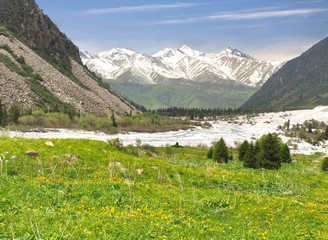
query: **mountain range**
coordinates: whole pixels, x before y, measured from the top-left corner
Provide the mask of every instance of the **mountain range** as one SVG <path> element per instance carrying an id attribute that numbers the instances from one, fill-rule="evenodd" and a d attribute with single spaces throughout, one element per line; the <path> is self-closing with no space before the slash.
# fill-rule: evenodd
<path id="1" fill-rule="evenodd" d="M 182 107 L 198 107 L 202 108 L 233 107 L 239 107 L 274 73 L 285 63 L 278 61 L 268 61 L 258 60 L 248 55 L 233 47 L 228 48 L 219 53 L 203 53 L 184 45 L 177 49 L 167 48 L 162 50 L 151 56 L 147 54 L 137 52 L 131 49 L 117 48 L 108 51 L 95 54 L 85 51 L 80 51 L 80 55 L 83 63 L 91 71 L 108 83 L 116 91 L 123 96 L 131 100 L 148 108 L 158 108 L 175 106 Z"/>
<path id="2" fill-rule="evenodd" d="M 109 51 L 97 54 L 93 54 L 86 51 L 80 51 L 80 55 L 83 63 L 98 76 L 105 80 L 111 79 L 114 80 L 125 80 L 129 82 L 144 84 L 159 84 L 165 81 L 177 79 L 183 79 L 198 82 L 214 82 L 222 80 L 233 80 L 253 87 L 261 85 L 284 64 L 280 61 L 269 61 L 257 60 L 235 48 L 230 47 L 219 53 L 204 53 L 193 49 L 184 45 L 177 49 L 167 48 L 160 51 L 151 56 L 144 53 L 139 53 L 131 49 L 115 48 Z"/>
<path id="3" fill-rule="evenodd" d="M 25 110 L 44 109 L 64 112 L 71 111 L 83 113 L 92 113 L 101 116 L 110 116 L 114 113 L 120 115 L 135 113 L 136 109 L 126 101 L 119 97 L 105 84 L 91 73 L 81 62 L 79 55 L 79 50 L 57 27 L 42 11 L 33 0 L 3 0 L 0 5 L 1 9 L 0 28 L 0 101 L 2 106 L 9 108 L 15 106 Z"/>

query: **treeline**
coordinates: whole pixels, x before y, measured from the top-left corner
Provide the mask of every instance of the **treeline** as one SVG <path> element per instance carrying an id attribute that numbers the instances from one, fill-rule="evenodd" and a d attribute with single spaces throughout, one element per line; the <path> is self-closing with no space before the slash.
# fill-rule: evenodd
<path id="1" fill-rule="evenodd" d="M 162 108 L 155 110 L 152 112 L 162 116 L 177 117 L 188 117 L 191 119 L 203 119 L 206 117 L 214 118 L 218 116 L 231 116 L 250 113 L 253 113 L 253 111 L 246 111 L 239 108 L 210 108 L 206 109 L 202 108 L 192 108 L 174 107 L 171 107 L 167 108 Z"/>
<path id="2" fill-rule="evenodd" d="M 195 108 L 177 107 L 173 107 L 154 109 L 148 109 L 142 105 L 140 105 L 130 100 L 128 101 L 134 106 L 141 112 L 148 112 L 162 116 L 173 117 L 187 117 L 192 120 L 195 119 L 199 119 L 210 118 L 214 119 L 220 116 L 232 116 L 250 114 L 256 114 L 266 112 L 288 111 L 305 109 L 304 108 L 288 107 L 276 108 L 272 107 L 267 109 L 257 109 L 229 108 Z"/>

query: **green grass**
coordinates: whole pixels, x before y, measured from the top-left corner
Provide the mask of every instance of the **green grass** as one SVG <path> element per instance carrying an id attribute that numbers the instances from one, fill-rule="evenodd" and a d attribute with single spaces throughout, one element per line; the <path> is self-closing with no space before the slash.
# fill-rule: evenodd
<path id="1" fill-rule="evenodd" d="M 328 213 L 328 175 L 319 169 L 324 156 L 317 154 L 311 156 L 295 155 L 293 163 L 282 166 L 282 170 L 276 171 L 245 169 L 237 159 L 237 152 L 233 150 L 235 160 L 223 165 L 217 164 L 205 158 L 207 149 L 197 148 L 159 148 L 155 151 L 148 151 L 143 148 L 125 148 L 121 150 L 116 149 L 103 142 L 87 140 L 52 140 L 54 148 L 45 144 L 46 140 L 11 139 L 3 137 L 0 141 L 1 168 L 0 173 L 0 239 L 328 239 L 327 219 Z M 39 157 L 26 156 L 25 151 L 39 151 Z M 144 169 L 144 174 L 140 175 L 136 174 L 136 169 Z"/>

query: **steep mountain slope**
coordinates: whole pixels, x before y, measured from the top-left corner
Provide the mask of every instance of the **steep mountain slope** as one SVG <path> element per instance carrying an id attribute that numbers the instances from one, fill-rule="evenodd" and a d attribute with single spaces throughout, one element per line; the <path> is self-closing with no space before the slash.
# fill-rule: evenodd
<path id="1" fill-rule="evenodd" d="M 0 11 L 1 13 L 0 24 L 0 98 L 1 104 L 8 108 L 15 106 L 25 109 L 33 109 L 42 108 L 60 111 L 75 111 L 93 113 L 97 115 L 102 115 L 111 116 L 113 112 L 120 115 L 134 113 L 135 109 L 117 96 L 100 80 L 88 71 L 82 64 L 79 58 L 79 52 L 77 47 L 62 33 L 58 29 L 49 18 L 45 16 L 33 0 L 22 0 L 10 1 L 5 0 L 0 2 Z"/>
<path id="2" fill-rule="evenodd" d="M 300 108 L 313 107 L 319 105 L 328 105 L 328 38 L 325 39 L 316 44 L 300 56 L 288 62 L 264 84 L 262 88 L 251 97 L 241 108 L 250 109 L 256 108 L 259 109 L 267 109 L 272 108 L 281 109 L 286 107 L 289 108 Z"/>
<path id="3" fill-rule="evenodd" d="M 246 84 L 250 86 L 259 86 L 281 67 L 283 63 L 279 61 L 265 61 L 257 60 L 238 50 L 230 47 L 218 54 L 206 54 L 192 49 L 185 45 L 178 49 L 165 48 L 152 56 L 142 53 L 136 52 L 130 49 L 113 49 L 107 52 L 103 52 L 96 55 L 82 50 L 80 54 L 83 62 L 90 70 L 103 79 L 115 79 L 144 84 L 159 84 L 164 80 L 184 79 L 199 82 L 213 82 L 224 79 L 227 80 L 232 80 Z"/>
<path id="4" fill-rule="evenodd" d="M 71 72 L 71 63 L 69 58 L 71 58 L 80 63 L 80 61 L 78 48 L 68 39 L 66 35 L 59 31 L 58 27 L 47 17 L 37 5 L 34 0 L 1 0 L 0 9 L 1 13 L 0 24 L 4 26 L 13 33 L 24 43 L 50 61 L 54 64 L 58 65 L 60 70 L 67 72 Z"/>

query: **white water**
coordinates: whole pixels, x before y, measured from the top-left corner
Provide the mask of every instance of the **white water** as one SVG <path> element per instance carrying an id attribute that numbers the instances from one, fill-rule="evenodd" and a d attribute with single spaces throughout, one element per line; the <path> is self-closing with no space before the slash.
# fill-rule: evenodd
<path id="1" fill-rule="evenodd" d="M 2 135 L 6 135 L 10 137 L 37 138 L 58 138 L 63 139 L 67 138 L 86 139 L 91 139 L 103 141 L 107 141 L 108 139 L 119 138 L 122 140 L 124 145 L 135 144 L 137 139 L 141 140 L 143 144 L 149 144 L 155 146 L 164 146 L 167 144 L 174 145 L 177 141 L 180 145 L 187 146 L 193 146 L 204 145 L 209 146 L 215 141 L 223 137 L 228 145 L 234 147 L 236 143 L 240 143 L 244 140 L 254 140 L 259 138 L 263 135 L 269 133 L 274 133 L 283 134 L 278 129 L 278 125 L 282 125 L 289 119 L 291 124 L 302 123 L 306 120 L 314 119 L 328 123 L 328 107 L 318 107 L 311 110 L 307 110 L 283 112 L 262 114 L 251 119 L 247 119 L 244 117 L 240 117 L 231 122 L 223 121 L 211 122 L 212 127 L 208 129 L 198 127 L 194 129 L 159 133 L 139 133 L 117 134 L 112 135 L 96 132 L 78 131 L 62 129 L 56 130 L 50 130 L 47 132 L 2 132 Z M 293 150 L 294 153 L 301 153 L 310 154 L 316 152 L 323 152 L 328 154 L 328 146 L 323 145 L 318 147 L 315 147 L 307 143 L 296 140 L 291 141 L 299 146 L 297 150 Z M 280 136 L 286 142 L 290 139 L 282 136 Z"/>

